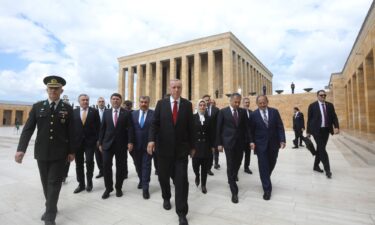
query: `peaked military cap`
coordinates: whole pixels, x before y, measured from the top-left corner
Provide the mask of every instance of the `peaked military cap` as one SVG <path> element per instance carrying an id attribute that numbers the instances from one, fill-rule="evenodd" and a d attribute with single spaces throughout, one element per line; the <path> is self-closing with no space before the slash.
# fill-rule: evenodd
<path id="1" fill-rule="evenodd" d="M 48 86 L 46 87 L 60 87 L 65 86 L 66 82 L 64 78 L 54 75 L 50 75 L 52 76 L 48 76 L 43 79 L 44 84 Z"/>

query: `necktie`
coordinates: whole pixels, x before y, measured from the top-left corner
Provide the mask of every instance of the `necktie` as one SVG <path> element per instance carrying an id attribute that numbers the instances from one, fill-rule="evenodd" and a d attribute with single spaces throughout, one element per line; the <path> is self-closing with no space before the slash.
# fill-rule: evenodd
<path id="1" fill-rule="evenodd" d="M 236 127 L 237 125 L 238 127 L 238 113 L 236 109 L 233 110 L 233 115 Z"/>
<path id="2" fill-rule="evenodd" d="M 145 115 L 145 113 L 143 110 L 142 113 L 140 120 L 140 127 L 143 128 L 144 124 L 144 123 L 145 117 L 144 119 Z"/>
<path id="3" fill-rule="evenodd" d="M 327 119 L 328 117 L 327 113 L 326 106 L 323 102 L 322 105 L 323 111 L 324 123 L 324 127 L 328 127 L 328 123 Z"/>
<path id="4" fill-rule="evenodd" d="M 55 102 L 51 102 L 50 107 L 51 113 L 54 114 L 55 108 L 56 103 Z"/>
<path id="5" fill-rule="evenodd" d="M 268 129 L 268 124 L 269 126 L 268 122 L 268 118 L 266 112 L 266 110 L 262 110 L 263 112 L 263 119 L 266 126 Z"/>
<path id="6" fill-rule="evenodd" d="M 176 125 L 178 113 L 177 108 L 177 101 L 174 101 L 173 110 L 172 114 L 173 118 L 173 122 L 175 126 Z"/>
<path id="7" fill-rule="evenodd" d="M 86 125 L 85 124 L 87 116 L 87 111 L 85 108 L 83 111 L 81 121 L 82 119 L 82 125 Z"/>
<path id="8" fill-rule="evenodd" d="M 114 125 L 116 128 L 118 117 L 118 111 L 116 108 L 115 110 L 114 113 L 115 111 L 114 120 Z"/>

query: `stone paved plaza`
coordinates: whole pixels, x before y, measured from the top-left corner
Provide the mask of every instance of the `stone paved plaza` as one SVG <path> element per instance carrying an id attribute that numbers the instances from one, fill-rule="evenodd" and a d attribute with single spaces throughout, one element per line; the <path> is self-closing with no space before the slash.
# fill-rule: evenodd
<path id="1" fill-rule="evenodd" d="M 205 225 L 274 224 L 281 225 L 285 224 L 322 225 L 345 224 L 349 225 L 360 224 L 375 224 L 375 167 L 367 166 L 354 155 L 335 144 L 336 137 L 331 136 L 328 145 L 328 152 L 330 157 L 333 179 L 329 180 L 324 175 L 312 172 L 313 159 L 310 153 L 304 148 L 296 150 L 291 148 L 291 141 L 294 136 L 292 132 L 287 131 L 287 147 L 280 152 L 277 165 L 272 177 L 273 185 L 273 194 L 270 201 L 265 201 L 261 198 L 263 193 L 259 177 L 256 158 L 252 154 L 251 167 L 254 174 L 250 175 L 244 173 L 242 167 L 239 174 L 239 204 L 231 204 L 231 196 L 225 173 L 225 154 L 220 154 L 221 170 L 214 170 L 215 176 L 209 176 L 207 186 L 208 192 L 205 196 L 194 184 L 194 176 L 190 163 L 189 168 L 189 213 L 187 217 L 190 225 Z M 124 196 L 120 198 L 115 197 L 114 191 L 109 199 L 102 201 L 101 196 L 104 190 L 104 179 L 94 179 L 94 188 L 91 193 L 83 192 L 79 194 L 72 194 L 77 185 L 75 178 L 75 164 L 72 163 L 67 182 L 63 185 L 58 206 L 59 212 L 55 223 L 63 225 L 115 225 L 124 224 L 161 225 L 178 224 L 178 218 L 175 212 L 174 198 L 171 199 L 172 210 L 166 212 L 162 207 L 162 200 L 157 177 L 152 173 L 150 188 L 151 199 L 147 200 L 142 199 L 142 191 L 137 189 L 138 179 L 131 159 L 129 156 L 129 178 L 124 183 Z M 17 146 L 19 135 L 15 134 L 14 128 L 0 128 L 0 225 L 26 225 L 43 224 L 40 218 L 44 209 L 43 195 L 36 162 L 33 158 L 33 139 L 22 165 L 14 163 L 14 155 Z M 98 174 L 96 168 L 94 175 Z"/>

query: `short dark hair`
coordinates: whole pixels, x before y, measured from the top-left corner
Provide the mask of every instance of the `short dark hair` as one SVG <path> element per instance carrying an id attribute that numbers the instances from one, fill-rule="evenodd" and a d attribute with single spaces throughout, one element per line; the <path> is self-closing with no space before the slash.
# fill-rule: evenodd
<path id="1" fill-rule="evenodd" d="M 115 97 L 119 97 L 121 100 L 122 98 L 121 94 L 117 93 L 113 93 L 111 96 L 111 100 L 113 96 L 114 97 L 115 95 Z"/>
<path id="2" fill-rule="evenodd" d="M 126 100 L 125 99 L 124 104 L 129 107 L 130 105 L 131 107 L 133 103 L 131 102 L 133 101 L 127 100 Z"/>
<path id="3" fill-rule="evenodd" d="M 268 99 L 269 98 L 265 95 L 258 95 L 256 99 L 257 104 L 258 103 L 258 99 L 261 97 L 265 97 L 266 101 L 269 102 Z"/>
<path id="4" fill-rule="evenodd" d="M 141 96 L 140 95 L 139 100 L 144 99 L 148 101 L 146 102 L 150 102 L 150 97 L 148 96 Z"/>
<path id="5" fill-rule="evenodd" d="M 294 107 L 294 111 L 295 110 L 299 111 L 299 108 L 298 107 Z"/>
<path id="6" fill-rule="evenodd" d="M 206 94 L 202 96 L 202 100 L 203 99 L 207 97 L 209 97 L 210 99 L 211 96 L 207 94 Z"/>
<path id="7" fill-rule="evenodd" d="M 326 91 L 322 89 L 317 91 L 317 97 L 321 91 L 322 92 L 326 93 Z"/>
<path id="8" fill-rule="evenodd" d="M 242 98 L 241 94 L 240 94 L 236 92 L 234 93 L 232 93 L 230 97 L 231 101 L 234 97 L 238 97 Z"/>

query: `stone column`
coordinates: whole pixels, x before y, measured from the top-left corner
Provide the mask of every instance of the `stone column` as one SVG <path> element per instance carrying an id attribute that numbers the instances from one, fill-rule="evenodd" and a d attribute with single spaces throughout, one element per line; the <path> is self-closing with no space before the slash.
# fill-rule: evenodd
<path id="1" fill-rule="evenodd" d="M 254 80 L 253 67 L 254 66 L 250 65 L 250 92 L 254 92 Z"/>
<path id="2" fill-rule="evenodd" d="M 238 86 L 238 57 L 237 53 L 232 52 L 231 54 L 233 55 L 233 77 L 232 75 L 233 88 L 230 93 L 237 92 Z"/>
<path id="3" fill-rule="evenodd" d="M 128 94 L 127 99 L 133 101 L 134 101 L 134 72 L 133 67 L 129 66 L 128 69 Z"/>
<path id="4" fill-rule="evenodd" d="M 0 127 L 4 125 L 3 124 L 4 110 L 2 109 L 0 109 Z"/>
<path id="5" fill-rule="evenodd" d="M 182 56 L 181 59 L 181 73 L 182 91 L 182 97 L 188 99 L 189 95 L 188 94 L 189 90 L 188 81 L 188 61 L 187 56 Z"/>
<path id="6" fill-rule="evenodd" d="M 201 66 L 201 62 L 200 55 L 201 54 L 198 53 L 194 54 L 194 89 L 194 93 L 193 98 L 194 100 L 198 100 L 200 97 L 200 91 L 199 93 L 200 88 L 200 84 Z"/>
<path id="7" fill-rule="evenodd" d="M 367 115 L 366 108 L 365 97 L 365 93 L 363 69 L 361 68 L 362 69 L 357 69 L 357 91 L 358 111 L 358 116 L 359 130 L 362 132 L 367 132 L 367 120 L 366 113 Z"/>
<path id="8" fill-rule="evenodd" d="M 125 96 L 125 68 L 124 68 L 120 66 L 119 70 L 118 83 L 118 93 L 122 95 L 124 98 Z"/>
<path id="9" fill-rule="evenodd" d="M 161 99 L 162 99 L 162 66 L 160 60 L 156 61 L 156 84 L 155 101 L 156 102 Z"/>
<path id="10" fill-rule="evenodd" d="M 146 72 L 145 89 L 145 95 L 149 96 L 150 98 L 152 97 L 151 94 L 152 79 L 151 74 L 151 65 L 152 64 L 148 63 L 146 65 Z"/>
<path id="11" fill-rule="evenodd" d="M 374 134 L 375 132 L 375 100 L 374 102 L 375 96 L 375 75 L 374 60 L 373 55 L 370 57 L 366 57 L 364 65 L 364 81 L 365 97 L 364 95 L 365 101 L 366 110 L 367 126 L 367 132 L 370 133 Z"/>
<path id="12" fill-rule="evenodd" d="M 349 127 L 350 129 L 354 129 L 353 123 L 353 119 L 352 102 L 352 80 L 349 80 L 348 85 L 347 83 L 348 93 L 348 114 L 349 118 L 348 121 Z"/>
<path id="13" fill-rule="evenodd" d="M 16 114 L 16 110 L 14 108 L 11 112 L 11 119 L 10 123 L 11 121 L 10 125 L 15 125 Z"/>
<path id="14" fill-rule="evenodd" d="M 208 94 L 212 96 L 213 99 L 215 95 L 215 76 L 214 78 L 215 70 L 215 63 L 214 52 L 210 50 L 208 52 Z"/>
<path id="15" fill-rule="evenodd" d="M 226 98 L 226 94 L 232 93 L 233 87 L 233 63 L 232 52 L 230 48 L 224 48 L 226 49 L 222 49 L 223 65 L 223 93 L 222 98 Z"/>
<path id="16" fill-rule="evenodd" d="M 140 106 L 138 105 L 139 99 L 139 97 L 144 94 L 143 82 L 144 82 L 142 78 L 143 76 L 142 66 L 141 65 L 137 65 L 137 73 L 136 90 L 136 96 L 134 102 L 135 103 L 134 106 Z"/>
<path id="17" fill-rule="evenodd" d="M 351 82 L 352 88 L 352 103 L 353 109 L 352 107 L 353 115 L 353 121 L 354 129 L 357 130 L 358 130 L 359 126 L 358 125 L 358 109 L 357 92 L 357 83 L 356 85 L 357 79 L 356 74 L 352 76 L 352 84 Z"/>
<path id="18" fill-rule="evenodd" d="M 176 79 L 177 75 L 176 77 L 176 62 L 175 58 L 171 58 L 170 61 L 170 79 Z"/>

